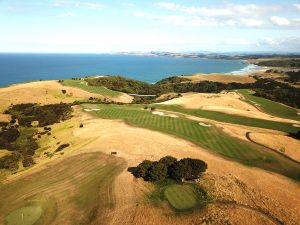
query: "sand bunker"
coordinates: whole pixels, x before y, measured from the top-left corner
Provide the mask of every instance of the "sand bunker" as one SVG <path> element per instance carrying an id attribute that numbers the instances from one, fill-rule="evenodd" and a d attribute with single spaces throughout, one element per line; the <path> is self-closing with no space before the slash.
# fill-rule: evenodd
<path id="1" fill-rule="evenodd" d="M 174 118 L 178 118 L 178 116 L 174 114 L 165 114 L 164 112 L 158 111 L 153 111 L 152 113 L 153 115 L 166 116 Z"/>
<path id="2" fill-rule="evenodd" d="M 206 127 L 211 127 L 211 125 L 209 124 L 204 123 L 200 122 L 199 125 Z"/>
<path id="3" fill-rule="evenodd" d="M 100 109 L 96 108 L 94 109 L 85 109 L 83 110 L 87 112 L 96 111 L 100 111 Z"/>

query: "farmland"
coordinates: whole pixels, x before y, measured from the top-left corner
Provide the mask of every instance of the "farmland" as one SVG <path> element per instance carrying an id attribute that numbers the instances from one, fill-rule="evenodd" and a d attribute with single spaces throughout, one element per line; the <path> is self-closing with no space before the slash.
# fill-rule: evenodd
<path id="1" fill-rule="evenodd" d="M 105 211 L 114 207 L 115 201 L 113 192 L 114 178 L 118 174 L 125 168 L 125 161 L 99 153 L 88 153 L 77 155 L 67 158 L 40 171 L 34 173 L 30 175 L 9 183 L 2 184 L 0 188 L 0 196 L 1 200 L 0 209 L 0 224 L 15 225 L 17 220 L 19 223 L 22 218 L 22 224 L 28 225 L 31 224 L 48 224 L 52 223 L 59 224 L 85 224 L 99 219 L 105 221 Z"/>
<path id="2" fill-rule="evenodd" d="M 116 105 L 99 105 L 95 106 L 91 105 L 83 105 L 84 108 L 90 108 L 95 107 L 101 110 L 92 112 L 95 115 L 101 118 L 108 119 L 121 119 L 131 125 L 137 126 L 163 132 L 169 134 L 188 140 L 212 152 L 239 162 L 249 166 L 254 166 L 279 173 L 297 180 L 299 179 L 299 173 L 300 165 L 280 155 L 261 147 L 255 145 L 229 136 L 222 132 L 221 130 L 214 126 L 200 126 L 198 122 L 183 118 L 176 118 L 168 116 L 154 115 L 149 110 L 144 110 L 141 106 L 127 105 L 120 106 Z"/>
<path id="3" fill-rule="evenodd" d="M 92 93 L 99 94 L 110 97 L 117 97 L 121 94 L 119 92 L 108 89 L 102 86 L 89 86 L 86 81 L 82 80 L 77 80 L 65 79 L 67 80 L 63 80 L 62 84 L 66 86 L 69 86 L 81 89 Z"/>
<path id="4" fill-rule="evenodd" d="M 238 91 L 238 93 L 242 94 L 250 104 L 254 104 L 265 112 L 274 116 L 300 121 L 300 115 L 296 114 L 299 112 L 294 108 L 290 107 L 264 98 L 263 97 L 259 97 L 252 94 L 251 94 L 250 90 L 246 89 L 242 89 Z"/>

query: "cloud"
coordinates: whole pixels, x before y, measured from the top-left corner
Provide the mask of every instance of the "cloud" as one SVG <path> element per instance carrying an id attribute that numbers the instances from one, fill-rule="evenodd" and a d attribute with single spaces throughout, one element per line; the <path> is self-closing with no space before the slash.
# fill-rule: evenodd
<path id="1" fill-rule="evenodd" d="M 195 15 L 164 15 L 154 14 L 142 12 L 136 12 L 133 14 L 137 17 L 141 17 L 165 24 L 174 25 L 185 27 L 234 27 L 238 26 L 255 27 L 261 27 L 265 25 L 263 21 L 257 19 L 249 18 L 242 18 L 238 20 L 230 19 L 221 19 L 209 17 L 203 17 Z"/>
<path id="2" fill-rule="evenodd" d="M 222 7 L 212 7 L 208 8 L 208 7 L 186 6 L 178 4 L 171 2 L 159 2 L 155 4 L 155 5 L 161 8 L 168 9 L 166 10 L 180 11 L 189 14 L 197 14 L 202 16 L 211 17 L 231 17 L 239 15 L 255 15 L 267 13 L 280 11 L 283 7 L 276 5 L 268 5 L 270 6 L 252 4 L 240 5 L 228 4 Z"/>
<path id="3" fill-rule="evenodd" d="M 250 27 L 260 27 L 264 25 L 264 22 L 261 20 L 250 18 L 243 18 L 240 20 L 243 25 Z"/>
<path id="4" fill-rule="evenodd" d="M 278 16 L 275 14 L 284 10 L 285 8 L 280 5 L 270 5 L 248 4 L 225 4 L 221 6 L 204 7 L 200 6 L 188 6 L 179 4 L 172 2 L 159 2 L 154 5 L 160 8 L 176 12 L 175 16 L 180 16 L 182 23 L 177 21 L 167 23 L 182 26 L 199 26 L 197 27 L 206 26 L 206 27 L 213 26 L 248 27 L 259 28 L 263 28 L 265 29 L 275 27 L 283 27 L 287 29 L 297 29 L 300 25 L 300 19 Z M 151 19 L 160 20 L 164 23 L 166 19 L 174 17 L 167 12 L 162 15 L 156 15 L 146 16 Z M 294 4 L 294 6 L 300 9 L 300 4 Z"/>
<path id="5" fill-rule="evenodd" d="M 74 0 L 57 0 L 54 2 L 54 6 L 59 7 L 82 8 L 98 10 L 103 8 L 103 5 L 99 3 L 93 2 L 78 1 Z"/>
<path id="6" fill-rule="evenodd" d="M 136 12 L 133 14 L 137 17 L 142 17 L 165 24 L 174 25 L 185 27 L 212 27 L 219 26 L 223 25 L 219 22 L 213 19 L 209 18 L 203 18 L 195 16 L 191 16 L 177 15 L 163 15 L 153 14 L 142 12 Z"/>
<path id="7" fill-rule="evenodd" d="M 258 41 L 257 46 L 262 48 L 271 49 L 277 51 L 298 51 L 296 50 L 300 49 L 300 37 L 292 36 L 290 37 L 277 38 L 273 38 L 267 37 L 262 39 Z"/>
<path id="8" fill-rule="evenodd" d="M 274 25 L 283 26 L 287 26 L 291 24 L 291 23 L 288 19 L 284 17 L 272 16 L 271 18 L 270 16 L 270 20 Z"/>
<path id="9" fill-rule="evenodd" d="M 294 7 L 296 7 L 296 9 L 300 10 L 300 4 L 293 4 Z"/>

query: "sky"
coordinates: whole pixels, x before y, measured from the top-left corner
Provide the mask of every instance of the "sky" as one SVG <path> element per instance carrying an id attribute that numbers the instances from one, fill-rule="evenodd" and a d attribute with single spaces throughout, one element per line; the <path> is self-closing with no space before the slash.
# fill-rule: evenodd
<path id="1" fill-rule="evenodd" d="M 300 53 L 300 1 L 292 0 L 254 0 L 250 1 L 244 0 L 185 0 L 161 1 L 135 0 L 48 0 L 0 0 L 0 52 L 20 52 L 83 53 L 98 53 L 127 51 L 136 52 L 162 51 L 177 52 L 295 52 Z"/>

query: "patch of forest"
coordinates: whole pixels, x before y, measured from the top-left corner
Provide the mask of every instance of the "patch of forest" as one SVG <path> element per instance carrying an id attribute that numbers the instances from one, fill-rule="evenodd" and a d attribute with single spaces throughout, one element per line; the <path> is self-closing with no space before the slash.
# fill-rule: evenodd
<path id="1" fill-rule="evenodd" d="M 12 153 L 0 158 L 0 169 L 4 169 L 17 170 L 19 167 L 19 162 L 22 162 L 23 167 L 29 167 L 35 163 L 33 159 L 35 152 L 39 147 L 37 141 L 39 139 L 44 135 L 51 135 L 51 127 L 46 126 L 71 118 L 72 109 L 70 104 L 61 103 L 41 106 L 43 105 L 35 104 L 25 104 L 13 105 L 4 113 L 11 115 L 12 120 L 8 123 L 2 122 L 0 124 L 0 149 L 5 149 L 12 152 Z M 38 131 L 37 127 L 44 127 L 42 131 Z"/>
<path id="2" fill-rule="evenodd" d="M 195 83 L 188 81 L 183 77 L 172 77 L 164 79 L 156 83 L 152 84 L 139 81 L 118 76 L 105 76 L 107 77 L 91 78 L 86 78 L 89 85 L 96 85 L 104 86 L 112 90 L 124 92 L 130 94 L 153 95 L 159 96 L 166 93 L 184 93 L 188 92 L 211 93 L 218 93 L 224 90 L 247 89 L 253 89 L 256 91 L 256 95 L 294 107 L 300 108 L 300 89 L 291 86 L 287 84 L 270 79 L 265 79 L 256 77 L 256 82 L 252 83 L 227 83 L 227 84 L 219 82 L 205 81 Z M 154 103 L 156 97 L 150 96 L 136 96 L 133 103 Z M 296 76 L 295 74 L 290 76 Z"/>
<path id="3" fill-rule="evenodd" d="M 300 68 L 300 59 L 296 58 L 292 59 L 293 58 L 289 58 L 287 59 L 274 59 L 259 61 L 255 63 L 256 65 L 260 66 L 277 67 L 287 67 Z"/>

